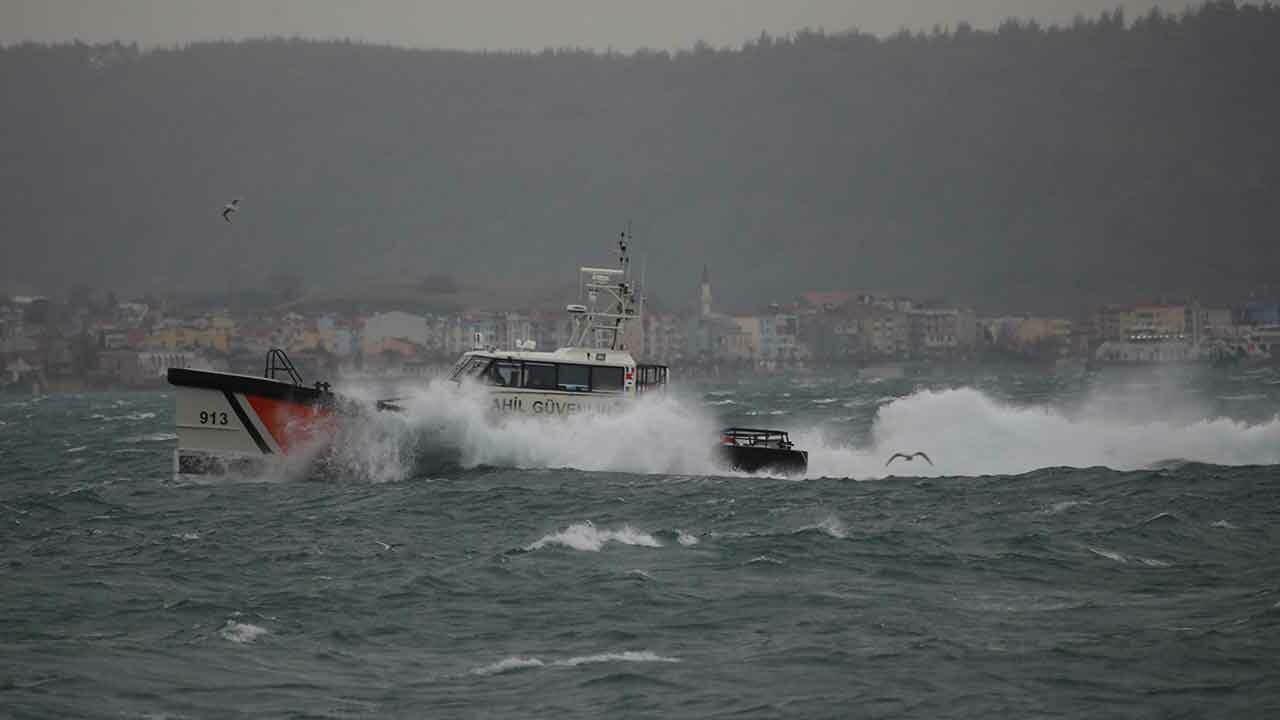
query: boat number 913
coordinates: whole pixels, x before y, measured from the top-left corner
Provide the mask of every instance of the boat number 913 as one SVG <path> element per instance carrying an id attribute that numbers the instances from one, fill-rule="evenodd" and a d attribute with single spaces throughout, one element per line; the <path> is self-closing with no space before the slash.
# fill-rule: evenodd
<path id="1" fill-rule="evenodd" d="M 200 424 L 213 425 L 228 425 L 228 416 L 226 412 L 212 411 L 202 411 L 199 412 Z"/>

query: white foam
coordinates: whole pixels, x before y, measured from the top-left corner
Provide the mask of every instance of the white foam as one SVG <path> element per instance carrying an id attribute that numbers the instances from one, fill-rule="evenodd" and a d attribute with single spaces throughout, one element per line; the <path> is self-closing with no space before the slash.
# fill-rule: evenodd
<path id="1" fill-rule="evenodd" d="M 1118 552 L 1100 548 L 1089 547 L 1088 550 L 1097 555 L 1126 565 L 1128 561 L 1125 556 Z"/>
<path id="2" fill-rule="evenodd" d="M 267 629 L 255 625 L 228 620 L 224 626 L 219 630 L 219 634 L 226 640 L 241 644 L 253 643 L 260 637 L 270 633 Z"/>
<path id="3" fill-rule="evenodd" d="M 618 530 L 601 530 L 589 522 L 576 523 L 559 532 L 547 535 L 524 548 L 529 551 L 537 550 L 549 545 L 560 545 L 582 551 L 599 552 L 608 542 L 616 542 L 628 545 L 650 547 L 662 547 L 661 543 L 651 535 L 627 525 Z"/>
<path id="4" fill-rule="evenodd" d="M 120 443 L 126 443 L 137 444 L 155 442 L 169 442 L 177 439 L 177 435 L 173 433 L 157 432 L 126 437 L 119 440 Z"/>
<path id="5" fill-rule="evenodd" d="M 807 530 L 811 529 L 820 530 L 830 536 L 837 539 L 845 539 L 849 536 L 847 527 L 839 518 L 834 515 L 828 515 L 815 525 L 806 527 L 801 529 Z"/>
<path id="6" fill-rule="evenodd" d="M 996 401 L 980 391 L 970 388 L 920 392 L 882 405 L 874 418 L 871 441 L 863 446 L 835 446 L 815 430 L 791 433 L 797 447 L 809 450 L 809 476 L 856 477 L 860 478 L 883 477 L 890 471 L 921 476 L 1015 474 L 1055 466 L 1086 467 L 1099 465 L 1121 470 L 1137 470 L 1169 457 L 1223 465 L 1280 464 L 1280 417 L 1255 425 L 1224 418 L 1174 420 L 1152 408 L 1149 413 L 1124 415 L 1114 411 L 1114 403 L 1086 403 L 1074 411 L 1048 406 L 1018 407 Z M 935 465 L 918 461 L 886 470 L 884 461 L 895 452 L 926 451 Z"/>
<path id="7" fill-rule="evenodd" d="M 617 662 L 646 662 L 675 663 L 682 662 L 677 658 L 660 656 L 650 651 L 627 651 L 616 653 L 605 653 L 585 656 L 573 657 L 566 660 L 556 662 L 555 665 L 573 667 L 590 664 Z"/>
<path id="8" fill-rule="evenodd" d="M 699 402 L 690 402 L 673 392 L 646 396 L 613 414 L 585 413 L 563 417 L 499 415 L 490 410 L 492 399 L 484 389 L 437 380 L 424 387 L 401 393 L 403 412 L 373 413 L 358 422 L 341 424 L 335 459 L 349 472 L 377 481 L 401 480 L 413 470 L 415 457 L 444 452 L 466 468 L 484 465 L 524 468 L 565 468 L 657 474 L 713 474 L 720 469 L 714 453 L 719 426 Z"/>
<path id="9" fill-rule="evenodd" d="M 1062 501 L 1054 503 L 1040 512 L 1046 515 L 1055 515 L 1074 507 L 1088 505 L 1092 504 L 1088 501 L 1084 501 L 1071 500 L 1067 501 Z"/>
<path id="10" fill-rule="evenodd" d="M 677 529 L 677 541 L 684 546 L 690 546 L 698 544 L 699 541 L 697 537 L 683 530 Z"/>
<path id="11" fill-rule="evenodd" d="M 1051 466 L 1104 466 L 1120 470 L 1138 470 L 1170 457 L 1223 465 L 1280 464 L 1280 418 L 1257 424 L 1197 414 L 1174 392 L 1143 386 L 1100 395 L 1072 408 L 1044 405 L 1019 406 L 1001 402 L 974 388 L 920 391 L 905 397 L 879 397 L 869 440 L 856 443 L 828 437 L 818 429 L 789 429 L 797 447 L 809 451 L 808 477 L 880 478 L 890 474 L 928 476 L 968 476 L 1023 473 Z M 415 457 L 444 450 L 465 468 L 483 465 L 525 468 L 555 468 L 679 475 L 726 474 L 713 449 L 719 426 L 702 400 L 687 401 L 674 391 L 642 398 L 623 411 L 611 415 L 585 414 L 554 418 L 496 415 L 490 411 L 491 397 L 481 388 L 436 381 L 401 394 L 402 413 L 377 413 L 343 426 L 336 451 L 344 473 L 378 481 L 401 480 L 414 470 Z M 919 460 L 886 468 L 884 462 L 892 453 L 926 451 L 935 465 Z M 789 411 L 750 409 L 746 415 L 784 416 Z"/>
<path id="12" fill-rule="evenodd" d="M 538 658 L 525 658 L 512 656 L 488 665 L 473 669 L 471 673 L 477 675 L 485 676 L 498 674 L 535 667 L 542 667 L 546 664 Z"/>
<path id="13" fill-rule="evenodd" d="M 88 419 L 104 422 L 129 421 L 138 421 L 155 418 L 157 413 L 151 412 L 132 412 L 123 415 L 109 416 L 98 413 L 90 415 Z"/>
<path id="14" fill-rule="evenodd" d="M 628 662 L 635 663 L 680 663 L 680 658 L 662 656 L 650 651 L 627 651 L 579 656 L 548 662 L 536 657 L 527 657 L 511 656 L 497 662 L 470 670 L 473 675 L 488 676 L 532 668 L 553 667 L 576 667 L 595 664 Z"/>
<path id="15" fill-rule="evenodd" d="M 74 454 L 82 452 L 88 448 L 88 446 L 76 446 L 78 447 L 73 447 L 66 450 L 66 454 Z"/>

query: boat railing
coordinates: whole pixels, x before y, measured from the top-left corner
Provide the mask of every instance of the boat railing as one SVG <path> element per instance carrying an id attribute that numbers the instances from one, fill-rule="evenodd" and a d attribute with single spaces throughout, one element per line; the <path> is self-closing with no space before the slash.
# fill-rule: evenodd
<path id="1" fill-rule="evenodd" d="M 274 380 L 279 380 L 279 374 L 286 374 L 293 385 L 300 386 L 304 384 L 301 377 L 283 349 L 273 348 L 268 351 L 266 358 L 263 377 Z"/>
<path id="2" fill-rule="evenodd" d="M 668 367 L 663 365 L 639 364 L 636 368 L 636 393 L 642 393 L 665 389 L 668 382 L 669 372 Z"/>
<path id="3" fill-rule="evenodd" d="M 722 431 L 722 444 L 746 447 L 760 447 L 790 450 L 794 444 L 789 439 L 789 435 L 785 431 L 732 427 Z"/>

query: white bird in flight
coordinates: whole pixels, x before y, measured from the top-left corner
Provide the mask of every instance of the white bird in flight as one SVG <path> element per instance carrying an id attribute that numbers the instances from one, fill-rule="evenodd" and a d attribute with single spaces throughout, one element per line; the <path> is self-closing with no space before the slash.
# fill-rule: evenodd
<path id="1" fill-rule="evenodd" d="M 225 206 L 222 215 L 225 221 L 229 223 L 232 221 L 230 216 L 238 211 L 238 204 L 241 200 L 238 198 L 233 200 Z"/>
<path id="2" fill-rule="evenodd" d="M 917 457 L 923 457 L 930 465 L 934 465 L 927 454 L 922 451 L 919 451 L 914 453 L 904 453 L 898 452 L 893 454 L 888 460 L 885 465 L 887 466 L 892 463 L 895 459 L 900 458 L 904 459 L 906 461 L 910 461 Z"/>

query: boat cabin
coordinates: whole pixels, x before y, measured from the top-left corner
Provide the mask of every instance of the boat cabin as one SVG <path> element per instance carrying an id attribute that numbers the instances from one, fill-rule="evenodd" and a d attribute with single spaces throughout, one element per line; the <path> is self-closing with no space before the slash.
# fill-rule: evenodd
<path id="1" fill-rule="evenodd" d="M 565 306 L 574 324 L 568 345 L 552 352 L 538 352 L 533 340 L 518 340 L 507 350 L 481 346 L 481 334 L 476 332 L 474 350 L 463 354 L 450 376 L 454 382 L 472 381 L 488 386 L 495 411 L 559 416 L 584 412 L 614 412 L 639 395 L 665 388 L 669 379 L 667 366 L 637 364 L 625 345 L 627 323 L 640 319 L 644 300 L 631 278 L 628 252 L 629 232 L 623 232 L 619 240 L 618 268 L 579 267 L 579 302 Z"/>
<path id="2" fill-rule="evenodd" d="M 629 395 L 641 394 L 666 387 L 669 369 L 664 365 L 636 364 L 628 352 L 591 349 L 562 349 L 555 352 L 521 352 L 475 351 L 465 353 L 456 365 L 451 375 L 453 382 L 468 380 L 497 388 L 552 392 Z"/>
<path id="3" fill-rule="evenodd" d="M 721 443 L 724 445 L 742 447 L 754 447 L 774 449 L 789 450 L 793 449 L 793 444 L 789 439 L 788 433 L 783 431 L 732 427 L 722 431 Z"/>

